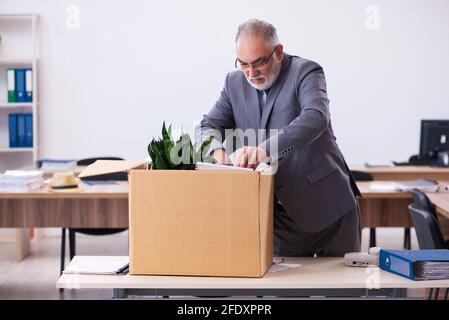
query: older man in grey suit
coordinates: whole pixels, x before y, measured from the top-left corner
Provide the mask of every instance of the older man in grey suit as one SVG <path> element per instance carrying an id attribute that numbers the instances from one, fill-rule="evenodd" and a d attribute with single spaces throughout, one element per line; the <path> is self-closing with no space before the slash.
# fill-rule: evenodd
<path id="1" fill-rule="evenodd" d="M 255 143 L 243 142 L 243 147 L 237 149 L 234 165 L 254 168 L 258 163 L 269 161 L 277 166 L 275 181 L 274 235 L 274 254 L 284 256 L 341 256 L 348 252 L 360 250 L 360 217 L 357 198 L 360 194 L 336 142 L 331 125 L 325 78 L 322 67 L 315 62 L 284 53 L 275 29 L 270 23 L 254 19 L 240 25 L 236 37 L 236 66 L 239 70 L 229 73 L 219 99 L 201 122 L 201 137 L 211 135 L 215 137 L 211 146 L 211 155 L 221 164 L 232 164 L 223 143 L 230 129 L 253 130 L 266 130 L 267 135 Z"/>

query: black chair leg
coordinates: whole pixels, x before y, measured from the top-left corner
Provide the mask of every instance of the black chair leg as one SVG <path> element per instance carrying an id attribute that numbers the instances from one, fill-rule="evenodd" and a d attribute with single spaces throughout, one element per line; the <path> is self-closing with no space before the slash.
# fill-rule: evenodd
<path id="1" fill-rule="evenodd" d="M 428 300 L 432 300 L 433 292 L 433 288 L 430 288 L 428 299 Z"/>
<path id="2" fill-rule="evenodd" d="M 376 247 L 376 228 L 370 228 L 369 245 L 370 249 L 372 247 Z"/>
<path id="3" fill-rule="evenodd" d="M 411 239 L 410 228 L 405 228 L 404 237 L 404 249 L 407 250 L 411 250 Z"/>
<path id="4" fill-rule="evenodd" d="M 66 228 L 62 228 L 61 237 L 61 241 L 60 260 L 60 274 L 61 276 L 65 267 L 65 259 L 66 235 Z M 61 288 L 60 287 L 59 292 L 61 292 L 65 289 Z"/>
<path id="5" fill-rule="evenodd" d="M 76 249 L 76 242 L 75 233 L 73 230 L 69 229 L 69 246 L 70 256 L 70 260 L 72 260 L 75 255 Z"/>
<path id="6" fill-rule="evenodd" d="M 66 237 L 66 228 L 62 228 L 61 238 L 61 242 L 60 259 L 60 274 L 62 274 L 65 267 L 65 251 L 66 243 L 65 245 Z"/>
<path id="7" fill-rule="evenodd" d="M 449 290 L 449 288 L 447 288 L 445 292 L 444 299 L 444 300 L 448 300 Z"/>
<path id="8" fill-rule="evenodd" d="M 438 300 L 439 292 L 439 290 L 441 289 L 437 288 L 435 290 L 435 300 Z"/>

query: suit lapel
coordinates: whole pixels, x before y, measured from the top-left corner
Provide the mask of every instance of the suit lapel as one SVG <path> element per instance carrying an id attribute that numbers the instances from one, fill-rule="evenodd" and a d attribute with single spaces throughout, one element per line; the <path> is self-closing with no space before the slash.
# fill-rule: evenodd
<path id="1" fill-rule="evenodd" d="M 280 73 L 277 79 L 272 87 L 269 91 L 267 98 L 267 103 L 263 109 L 261 121 L 260 128 L 265 129 L 269 117 L 273 108 L 274 103 L 287 77 L 291 60 L 289 55 L 284 54 Z M 257 98 L 257 93 L 256 96 Z"/>
<path id="2" fill-rule="evenodd" d="M 260 112 L 258 95 L 256 89 L 251 86 L 243 75 L 242 81 L 244 100 L 246 105 L 245 109 L 250 120 L 253 128 L 255 129 L 259 128 L 261 118 L 260 116 Z"/>

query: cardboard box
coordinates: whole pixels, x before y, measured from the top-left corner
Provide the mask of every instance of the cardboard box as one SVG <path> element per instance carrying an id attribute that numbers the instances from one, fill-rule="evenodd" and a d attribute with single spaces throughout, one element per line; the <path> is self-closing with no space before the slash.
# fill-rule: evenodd
<path id="1" fill-rule="evenodd" d="M 272 263 L 273 225 L 273 188 L 274 176 L 267 172 L 219 171 L 171 170 L 144 170 L 142 162 L 130 161 L 98 161 L 81 172 L 80 177 L 129 170 L 129 236 L 130 274 L 139 275 L 181 275 L 206 276 L 262 277 Z"/>

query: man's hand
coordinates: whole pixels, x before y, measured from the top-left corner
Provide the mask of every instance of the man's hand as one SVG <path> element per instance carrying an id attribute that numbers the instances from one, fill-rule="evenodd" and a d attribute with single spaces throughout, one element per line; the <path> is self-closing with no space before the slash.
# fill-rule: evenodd
<path id="1" fill-rule="evenodd" d="M 211 154 L 211 155 L 217 162 L 217 164 L 229 165 L 232 166 L 232 162 L 229 157 L 225 150 L 221 149 L 215 149 Z"/>
<path id="2" fill-rule="evenodd" d="M 270 160 L 270 158 L 266 151 L 262 149 L 257 147 L 245 146 L 245 147 L 238 149 L 236 153 L 236 157 L 235 166 L 250 168 L 255 169 L 261 162 L 268 163 Z"/>

